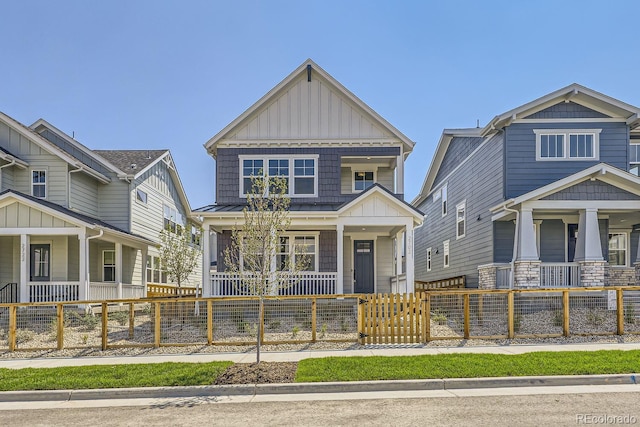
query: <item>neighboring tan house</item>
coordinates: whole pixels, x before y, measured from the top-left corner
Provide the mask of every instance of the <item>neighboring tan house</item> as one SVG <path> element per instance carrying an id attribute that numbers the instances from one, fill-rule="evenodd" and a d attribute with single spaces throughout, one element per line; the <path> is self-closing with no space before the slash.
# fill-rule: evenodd
<path id="1" fill-rule="evenodd" d="M 425 224 L 416 234 L 416 278 L 427 282 L 464 275 L 468 287 L 505 288 L 616 285 L 635 284 L 639 257 L 638 244 L 640 221 L 640 179 L 637 175 L 640 162 L 640 109 L 577 84 L 573 84 L 495 117 L 483 128 L 444 130 L 420 193 L 411 204 L 426 213 Z"/>
<path id="2" fill-rule="evenodd" d="M 252 176 L 285 176 L 289 183 L 291 228 L 282 239 L 282 251 L 295 260 L 295 247 L 304 246 L 311 262 L 300 284 L 280 290 L 281 294 L 329 294 L 387 292 L 413 289 L 413 230 L 422 223 L 422 213 L 404 201 L 404 162 L 415 144 L 312 61 L 307 60 L 268 93 L 205 144 L 207 151 L 216 161 L 216 203 L 196 210 L 192 213 L 203 218 L 205 261 L 217 261 L 217 271 L 204 272 L 204 295 L 225 295 L 241 293 L 225 271 L 223 252 L 230 243 L 232 229 L 237 226 L 241 230 L 246 196 Z M 209 254 L 209 239 L 216 239 L 217 254 Z"/>
<path id="3" fill-rule="evenodd" d="M 166 282 L 166 273 L 161 271 L 156 257 L 160 231 L 168 224 L 185 223 L 190 216 L 190 207 L 168 150 L 138 150 L 92 151 L 42 119 L 28 128 L 5 114 L 0 113 L 0 302 L 21 302 L 136 298 L 145 296 L 147 281 Z M 193 275 L 192 285 L 200 283 L 201 273 L 199 269 Z"/>

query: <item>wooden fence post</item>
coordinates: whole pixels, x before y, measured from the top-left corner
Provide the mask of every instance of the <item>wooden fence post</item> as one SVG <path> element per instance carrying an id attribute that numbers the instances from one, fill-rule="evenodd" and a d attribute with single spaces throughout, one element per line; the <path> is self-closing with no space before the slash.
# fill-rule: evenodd
<path id="1" fill-rule="evenodd" d="M 129 338 L 132 339 L 134 338 L 135 315 L 135 307 L 133 302 L 129 303 Z"/>
<path id="2" fill-rule="evenodd" d="M 106 302 L 101 303 L 101 329 L 102 327 L 101 336 L 101 347 L 102 351 L 107 350 L 108 344 L 108 307 Z"/>
<path id="3" fill-rule="evenodd" d="M 313 299 L 312 297 L 311 324 L 312 342 L 316 342 L 317 336 L 316 338 L 317 330 L 316 332 L 317 326 L 317 298 L 314 297 Z"/>
<path id="4" fill-rule="evenodd" d="M 469 339 L 470 333 L 470 298 L 469 293 L 465 293 L 463 296 L 464 323 L 463 325 L 464 337 L 465 339 Z"/>
<path id="5" fill-rule="evenodd" d="M 425 299 L 423 305 L 423 338 L 425 343 L 428 343 L 430 340 L 431 329 L 430 324 L 431 320 L 430 313 L 431 306 L 430 295 L 428 292 L 425 292 Z"/>
<path id="6" fill-rule="evenodd" d="M 213 343 L 213 309 L 212 300 L 207 300 L 207 341 L 208 345 L 212 345 Z"/>
<path id="7" fill-rule="evenodd" d="M 563 290 L 563 336 L 568 337 L 570 333 L 570 324 L 569 326 L 570 315 L 569 290 Z"/>
<path id="8" fill-rule="evenodd" d="M 624 312 L 623 291 L 621 287 L 616 290 L 617 314 L 617 335 L 624 335 Z"/>
<path id="9" fill-rule="evenodd" d="M 515 335 L 514 318 L 514 291 L 512 290 L 507 293 L 508 309 L 508 339 L 513 339 Z"/>
<path id="10" fill-rule="evenodd" d="M 159 302 L 154 302 L 154 311 L 155 315 L 154 324 L 154 347 L 156 348 L 160 347 L 161 339 L 161 306 Z"/>
<path id="11" fill-rule="evenodd" d="M 11 352 L 15 351 L 16 345 L 16 341 L 17 319 L 17 306 L 13 305 L 9 307 L 9 337 L 8 335 L 9 343 L 8 341 L 9 351 Z"/>
<path id="12" fill-rule="evenodd" d="M 62 304 L 56 304 L 56 317 L 57 325 L 56 329 L 57 329 L 56 333 L 57 339 L 57 349 L 62 350 L 64 346 L 64 310 Z"/>

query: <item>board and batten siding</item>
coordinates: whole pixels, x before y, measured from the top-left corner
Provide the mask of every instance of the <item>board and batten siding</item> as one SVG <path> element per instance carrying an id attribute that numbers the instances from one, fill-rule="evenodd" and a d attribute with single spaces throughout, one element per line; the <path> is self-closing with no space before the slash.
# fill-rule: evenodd
<path id="1" fill-rule="evenodd" d="M 14 168 L 13 177 L 12 189 L 27 194 L 31 194 L 31 170 L 46 170 L 47 190 L 46 200 L 64 206 L 68 206 L 67 193 L 67 183 L 68 163 L 56 156 L 49 153 L 4 123 L 0 123 L 0 145 L 21 159 L 29 163 L 29 167 L 25 169 L 18 169 Z"/>
<path id="2" fill-rule="evenodd" d="M 70 223 L 34 208 L 18 202 L 15 202 L 0 208 L 0 228 L 9 228 L 28 227 L 33 228 L 66 227 L 76 227 L 76 225 Z"/>
<path id="3" fill-rule="evenodd" d="M 498 133 L 485 142 L 483 146 L 465 159 L 463 164 L 432 189 L 439 190 L 446 182 L 448 190 L 448 212 L 446 216 L 441 216 L 441 199 L 434 202 L 433 193 L 417 207 L 426 214 L 424 225 L 415 231 L 415 280 L 431 281 L 464 275 L 468 287 L 478 287 L 478 265 L 491 263 L 493 258 L 493 224 L 489 209 L 503 200 L 503 134 Z M 462 239 L 456 239 L 456 206 L 466 200 L 466 234 Z M 445 269 L 443 243 L 449 239 L 450 262 Z M 426 264 L 427 250 L 432 247 L 432 271 L 427 272 Z M 448 149 L 456 150 L 458 145 L 453 142 Z"/>
<path id="4" fill-rule="evenodd" d="M 628 127 L 625 123 L 611 122 L 590 122 L 586 123 L 515 123 L 505 128 L 505 163 L 506 167 L 505 178 L 505 199 L 516 197 L 585 169 L 598 163 L 606 163 L 624 170 L 628 170 L 628 150 L 629 138 Z M 599 138 L 599 159 L 584 161 L 536 161 L 536 136 L 533 129 L 602 129 Z"/>
<path id="5" fill-rule="evenodd" d="M 0 191 L 3 191 L 14 188 L 14 169 L 17 167 L 13 166 L 11 167 L 7 167 L 0 170 Z M 3 164 L 7 164 L 6 162 Z"/>
<path id="6" fill-rule="evenodd" d="M 246 140 L 273 139 L 350 138 L 388 138 L 393 137 L 373 118 L 317 74 L 313 73 L 311 82 L 307 81 L 306 72 L 288 85 L 276 98 L 249 117 L 242 126 L 224 139 Z"/>

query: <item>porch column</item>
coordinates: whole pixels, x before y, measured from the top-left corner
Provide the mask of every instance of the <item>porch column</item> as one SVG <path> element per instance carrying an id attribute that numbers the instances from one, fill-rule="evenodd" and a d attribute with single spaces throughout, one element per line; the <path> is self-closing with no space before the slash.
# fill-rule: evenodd
<path id="1" fill-rule="evenodd" d="M 115 243 L 115 281 L 117 284 L 117 299 L 123 299 L 122 276 L 122 266 L 123 268 L 122 261 L 123 260 L 122 253 L 122 243 Z"/>
<path id="2" fill-rule="evenodd" d="M 519 252 L 517 260 L 534 261 L 539 261 L 533 217 L 532 210 L 531 208 L 521 208 L 519 229 L 520 239 Z"/>
<path id="3" fill-rule="evenodd" d="M 580 211 L 578 230 L 578 238 L 576 244 L 576 253 L 574 258 L 580 265 L 580 286 L 603 286 L 605 283 L 605 261 L 603 257 L 598 220 L 597 215 L 598 212 L 596 208 L 589 208 Z"/>
<path id="4" fill-rule="evenodd" d="M 396 257 L 395 261 L 396 265 L 396 277 L 402 274 L 403 273 L 402 268 L 402 254 L 403 246 L 402 231 L 396 234 Z"/>
<path id="5" fill-rule="evenodd" d="M 604 261 L 602 251 L 597 213 L 597 208 L 589 208 L 580 211 L 578 230 L 578 236 L 576 244 L 576 250 L 574 259 L 577 261 Z"/>
<path id="6" fill-rule="evenodd" d="M 28 285 L 30 277 L 29 276 L 29 262 L 30 252 L 29 248 L 30 240 L 28 235 L 22 234 L 20 237 L 20 278 L 19 282 L 20 290 L 20 295 L 19 302 L 29 302 L 29 294 Z"/>
<path id="7" fill-rule="evenodd" d="M 522 207 L 520 213 L 517 230 L 518 236 L 518 242 L 517 255 L 514 262 L 513 282 L 515 287 L 539 287 L 541 283 L 540 278 L 540 262 L 537 249 L 536 236 L 534 225 L 532 208 Z"/>
<path id="8" fill-rule="evenodd" d="M 396 165 L 396 194 L 404 194 L 404 162 L 402 150 L 399 156 L 397 156 Z"/>
<path id="9" fill-rule="evenodd" d="M 336 227 L 337 237 L 336 247 L 337 259 L 337 266 L 336 289 L 336 294 L 344 294 L 344 225 L 339 223 Z"/>
<path id="10" fill-rule="evenodd" d="M 86 239 L 86 232 L 84 229 L 78 234 L 79 244 L 79 292 L 78 299 L 82 301 L 87 299 L 88 295 L 88 283 L 89 277 L 88 262 L 88 243 Z"/>
<path id="11" fill-rule="evenodd" d="M 201 246 L 202 244 L 202 294 L 205 298 L 211 296 L 211 289 L 210 270 L 211 260 L 210 239 L 211 239 L 209 226 L 208 225 L 203 228 Z"/>
<path id="12" fill-rule="evenodd" d="M 146 299 L 147 295 L 147 284 L 148 280 L 147 273 L 147 265 L 148 247 L 145 247 L 145 248 L 141 250 L 142 258 L 141 282 L 143 286 L 143 295 Z"/>
<path id="13" fill-rule="evenodd" d="M 406 274 L 406 284 L 405 293 L 413 292 L 414 286 L 414 234 L 413 221 L 410 221 L 406 226 L 405 232 L 406 240 L 405 258 L 406 266 L 405 264 Z"/>

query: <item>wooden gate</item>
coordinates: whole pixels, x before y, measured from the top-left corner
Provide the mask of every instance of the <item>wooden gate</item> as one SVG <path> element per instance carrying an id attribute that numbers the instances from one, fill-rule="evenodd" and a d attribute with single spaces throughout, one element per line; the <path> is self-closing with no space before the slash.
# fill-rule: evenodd
<path id="1" fill-rule="evenodd" d="M 400 344 L 425 342 L 427 333 L 425 316 L 426 312 L 426 306 L 419 295 L 409 294 L 369 294 L 360 298 L 358 309 L 358 331 L 361 344 Z"/>

